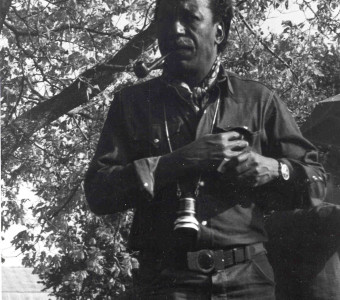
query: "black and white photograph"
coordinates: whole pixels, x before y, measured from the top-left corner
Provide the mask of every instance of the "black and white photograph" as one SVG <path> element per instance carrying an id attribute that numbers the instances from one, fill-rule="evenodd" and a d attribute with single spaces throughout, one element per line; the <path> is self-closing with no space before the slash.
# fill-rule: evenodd
<path id="1" fill-rule="evenodd" d="M 0 0 L 1 194 L 1 299 L 6 300 L 310 300 L 340 300 L 340 0 Z"/>

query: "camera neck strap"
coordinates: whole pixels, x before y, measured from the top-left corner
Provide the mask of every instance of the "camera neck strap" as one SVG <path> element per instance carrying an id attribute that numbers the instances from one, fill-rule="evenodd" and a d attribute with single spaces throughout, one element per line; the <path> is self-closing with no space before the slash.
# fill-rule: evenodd
<path id="1" fill-rule="evenodd" d="M 169 150 L 171 154 L 173 151 L 172 145 L 169 132 L 167 115 L 165 102 L 163 99 L 163 111 L 165 130 Z M 208 133 L 212 134 L 214 127 L 216 123 L 218 113 L 220 105 L 220 96 L 219 96 L 216 101 L 217 101 L 211 125 L 210 132 Z M 197 197 L 199 193 L 199 189 L 201 185 L 201 182 L 202 172 L 199 176 L 195 189 L 194 193 L 196 197 Z M 179 199 L 182 195 L 182 190 L 181 190 L 179 182 L 177 180 L 177 195 Z"/>

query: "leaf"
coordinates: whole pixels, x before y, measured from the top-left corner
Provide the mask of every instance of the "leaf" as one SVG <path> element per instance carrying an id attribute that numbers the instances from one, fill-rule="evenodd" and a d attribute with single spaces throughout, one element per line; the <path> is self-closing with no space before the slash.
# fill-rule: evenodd
<path id="1" fill-rule="evenodd" d="M 316 76 L 323 77 L 325 76 L 318 68 L 314 67 L 313 70 L 313 72 Z"/>
<path id="2" fill-rule="evenodd" d="M 286 21 L 282 21 L 282 23 L 281 24 L 286 27 L 293 27 L 292 21 L 288 20 Z"/>
<path id="3" fill-rule="evenodd" d="M 285 3 L 285 7 L 288 11 L 289 5 L 289 0 L 286 0 Z"/>

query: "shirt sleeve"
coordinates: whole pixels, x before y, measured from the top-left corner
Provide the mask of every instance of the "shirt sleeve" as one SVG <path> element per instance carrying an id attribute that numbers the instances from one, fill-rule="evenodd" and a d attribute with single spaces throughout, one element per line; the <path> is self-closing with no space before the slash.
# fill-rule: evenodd
<path id="1" fill-rule="evenodd" d="M 326 182 L 327 180 L 325 172 L 318 160 L 318 150 L 308 140 L 304 138 L 291 114 L 285 105 L 274 93 L 268 105 L 268 109 L 266 113 L 266 131 L 268 142 L 268 156 L 275 158 L 286 164 L 290 171 L 290 179 L 287 181 L 274 182 L 272 186 L 282 197 L 278 196 L 274 208 L 280 202 L 280 209 L 288 209 L 308 207 L 317 205 L 325 198 L 326 190 Z"/>
<path id="2" fill-rule="evenodd" d="M 120 95 L 116 94 L 108 113 L 97 147 L 96 151 L 85 177 L 85 194 L 91 210 L 97 214 L 109 214 L 135 207 L 140 199 L 147 201 L 153 196 L 154 186 L 154 173 L 159 161 L 159 157 L 153 157 L 132 161 L 129 151 L 128 140 L 125 128 L 125 124 Z"/>

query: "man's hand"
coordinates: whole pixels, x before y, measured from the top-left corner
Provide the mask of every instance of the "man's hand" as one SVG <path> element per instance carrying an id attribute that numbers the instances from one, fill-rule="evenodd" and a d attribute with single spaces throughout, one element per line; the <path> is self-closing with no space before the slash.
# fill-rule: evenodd
<path id="1" fill-rule="evenodd" d="M 242 137 L 240 133 L 233 131 L 215 134 L 208 134 L 181 148 L 175 151 L 171 154 L 181 158 L 184 163 L 193 167 L 197 167 L 201 170 L 216 170 L 222 160 L 229 161 L 234 159 L 243 153 L 248 146 L 248 142 L 241 139 Z"/>
<path id="2" fill-rule="evenodd" d="M 239 183 L 254 187 L 263 185 L 279 177 L 279 170 L 278 166 L 279 162 L 273 158 L 265 157 L 252 151 L 247 151 L 242 153 L 234 159 L 232 164 L 226 164 L 224 171 L 225 176 L 229 177 L 233 180 L 235 180 Z"/>

